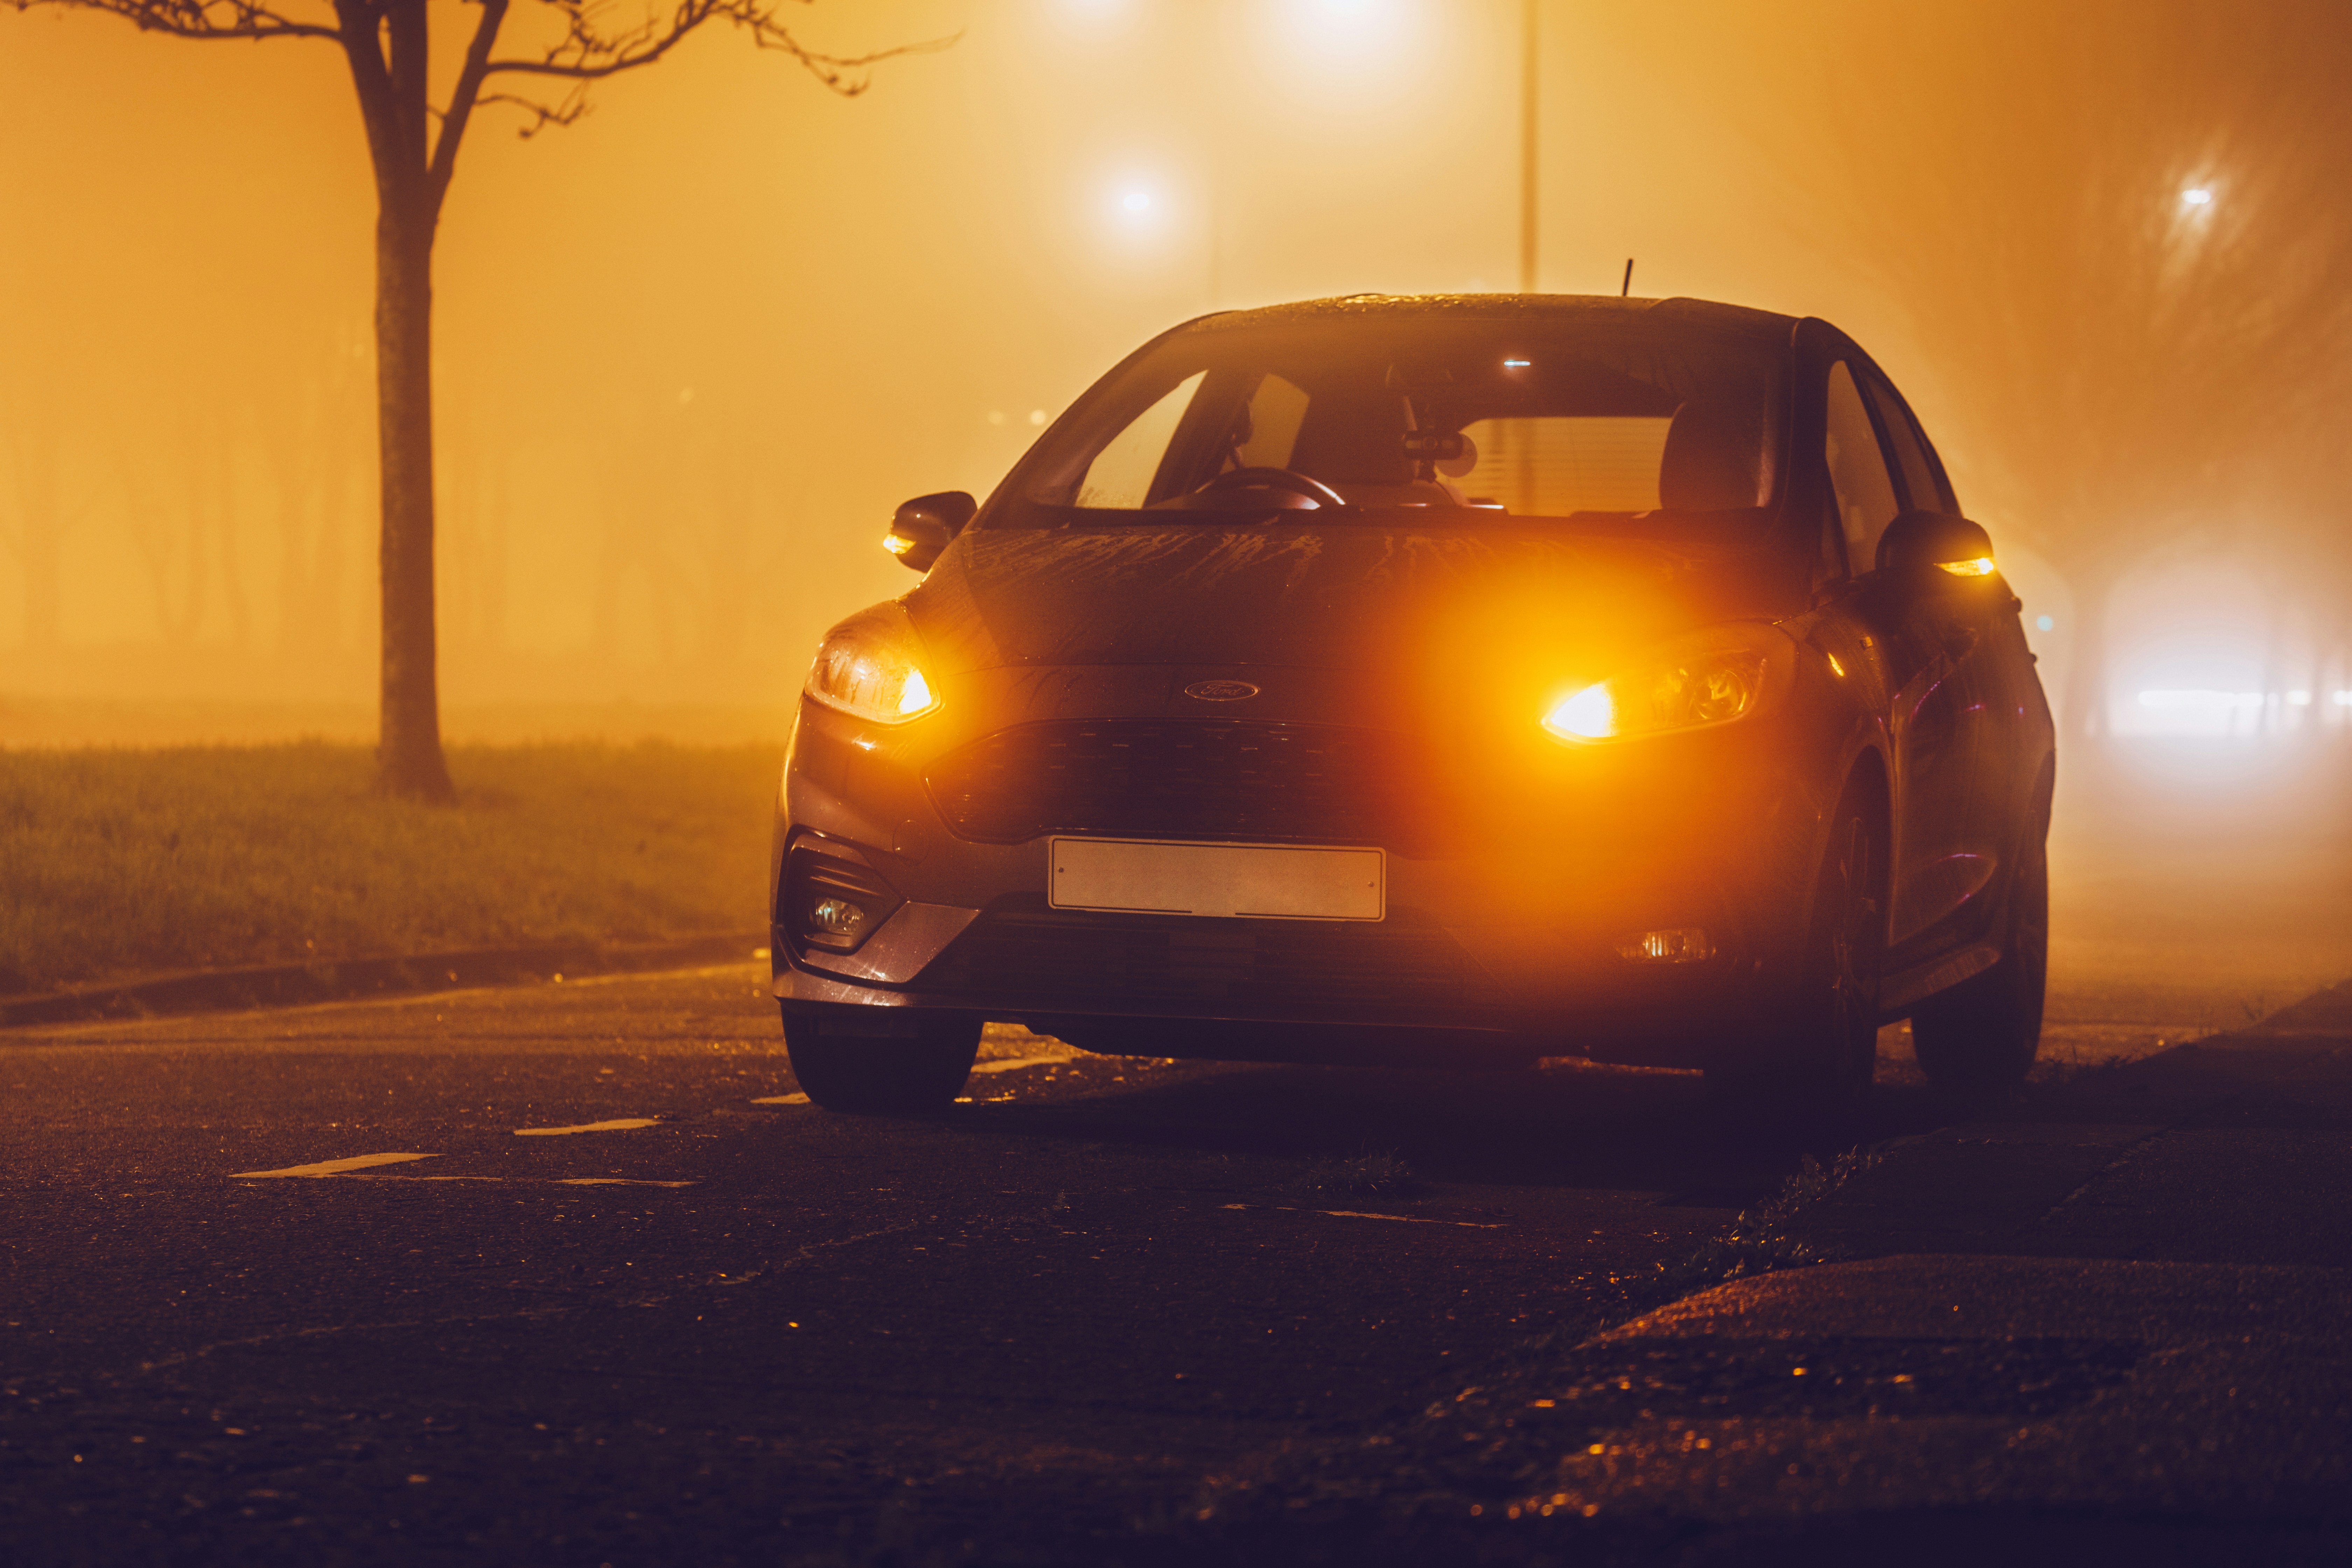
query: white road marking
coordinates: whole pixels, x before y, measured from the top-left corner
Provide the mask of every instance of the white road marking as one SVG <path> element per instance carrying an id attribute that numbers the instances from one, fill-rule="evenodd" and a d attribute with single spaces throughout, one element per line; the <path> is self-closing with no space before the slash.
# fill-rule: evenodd
<path id="1" fill-rule="evenodd" d="M 517 1178 L 486 1175 L 411 1175 L 395 1173 L 350 1173 L 347 1179 L 428 1183 L 471 1182 L 501 1183 L 515 1184 L 629 1184 L 667 1187 L 681 1187 L 697 1184 L 688 1181 L 669 1181 L 619 1178 Z"/>
<path id="2" fill-rule="evenodd" d="M 281 1169 L 235 1173 L 227 1179 L 305 1178 L 332 1176 L 368 1167 L 418 1161 L 436 1157 L 428 1153 L 395 1152 L 358 1156 Z"/>
<path id="3" fill-rule="evenodd" d="M 794 1093 L 786 1095 L 762 1098 L 753 1100 L 749 1103 L 763 1105 L 800 1105 L 812 1103 L 809 1096 L 804 1093 Z"/>
<path id="4" fill-rule="evenodd" d="M 1468 1228 L 1507 1228 L 1507 1225 L 1500 1222 L 1463 1222 L 1417 1216 L 1409 1216 L 1358 1211 L 1339 1211 L 1300 1208 L 1285 1205 L 1257 1205 L 1243 1204 L 1231 1204 L 1221 1206 L 1228 1210 L 1248 1210 L 1257 1208 L 1267 1208 L 1275 1211 L 1318 1214 L 1338 1217 L 1357 1217 L 1402 1223 L 1431 1224 Z"/>
<path id="5" fill-rule="evenodd" d="M 1008 1072 L 1038 1066 L 1062 1064 L 1075 1059 L 1053 1056 L 1033 1056 L 1021 1058 L 983 1060 L 976 1062 L 971 1070 L 975 1074 Z"/>
<path id="6" fill-rule="evenodd" d="M 656 1125 L 659 1119 L 648 1118 L 633 1118 L 610 1120 L 584 1124 L 543 1128 L 530 1128 L 514 1130 L 517 1136 L 549 1136 L 603 1131 L 633 1130 Z"/>

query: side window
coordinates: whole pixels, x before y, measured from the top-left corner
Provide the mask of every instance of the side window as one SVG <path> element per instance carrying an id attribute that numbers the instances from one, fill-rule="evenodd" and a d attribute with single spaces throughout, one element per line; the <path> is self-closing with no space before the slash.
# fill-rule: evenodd
<path id="1" fill-rule="evenodd" d="M 1873 403 L 1888 435 L 1904 483 L 1907 505 L 1914 509 L 1945 511 L 1956 510 L 1940 485 L 1921 436 L 1901 399 L 1884 383 L 1872 376 L 1866 384 Z"/>
<path id="2" fill-rule="evenodd" d="M 1879 538 L 1898 511 L 1895 495 L 1871 420 L 1853 374 L 1843 361 L 1832 364 L 1828 380 L 1825 458 L 1834 488 L 1850 563 L 1857 574 L 1874 568 Z"/>
<path id="3" fill-rule="evenodd" d="M 1148 504 L 1151 486 L 1186 411 L 1206 374 L 1195 373 L 1136 417 L 1094 457 L 1078 488 L 1075 504 L 1082 508 L 1139 509 Z"/>

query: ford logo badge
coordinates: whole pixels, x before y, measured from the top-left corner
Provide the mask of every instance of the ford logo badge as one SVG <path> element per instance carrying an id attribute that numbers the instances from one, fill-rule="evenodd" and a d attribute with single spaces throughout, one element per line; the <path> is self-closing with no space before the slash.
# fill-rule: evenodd
<path id="1" fill-rule="evenodd" d="M 1249 682 L 1233 679 L 1211 679 L 1192 683 L 1184 689 L 1185 694 L 1197 700 L 1220 702 L 1244 700 L 1259 695 L 1261 688 Z"/>

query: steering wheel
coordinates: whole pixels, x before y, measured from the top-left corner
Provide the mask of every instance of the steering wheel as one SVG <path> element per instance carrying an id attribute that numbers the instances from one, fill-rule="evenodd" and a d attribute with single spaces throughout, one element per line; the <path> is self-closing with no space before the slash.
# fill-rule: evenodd
<path id="1" fill-rule="evenodd" d="M 1200 494 L 1245 489 L 1269 489 L 1307 499 L 1320 508 L 1345 509 L 1348 504 L 1344 498 L 1326 484 L 1308 476 L 1276 467 L 1246 467 L 1221 473 L 1193 493 Z"/>

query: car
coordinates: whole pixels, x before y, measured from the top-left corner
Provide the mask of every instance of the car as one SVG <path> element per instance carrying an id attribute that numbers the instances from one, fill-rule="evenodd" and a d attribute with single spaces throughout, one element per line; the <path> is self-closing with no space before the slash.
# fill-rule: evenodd
<path id="1" fill-rule="evenodd" d="M 1871 357 L 1827 322 L 1685 298 L 1359 295 L 1205 315 L 1145 343 L 1054 420 L 985 502 L 944 491 L 900 506 L 884 542 L 922 581 L 831 629 L 808 674 L 782 776 L 772 861 L 773 983 L 793 1071 L 815 1104 L 853 1112 L 921 1113 L 960 1094 L 986 1022 L 1016 1023 L 1087 1051 L 1172 1058 L 1492 1068 L 1556 1057 L 1697 1069 L 1742 1103 L 1846 1107 L 1872 1081 L 1878 1028 L 1904 1017 L 1932 1081 L 1980 1093 L 2018 1082 L 2034 1061 L 2042 1014 L 2054 731 L 2011 591 L 1910 406 Z"/>

